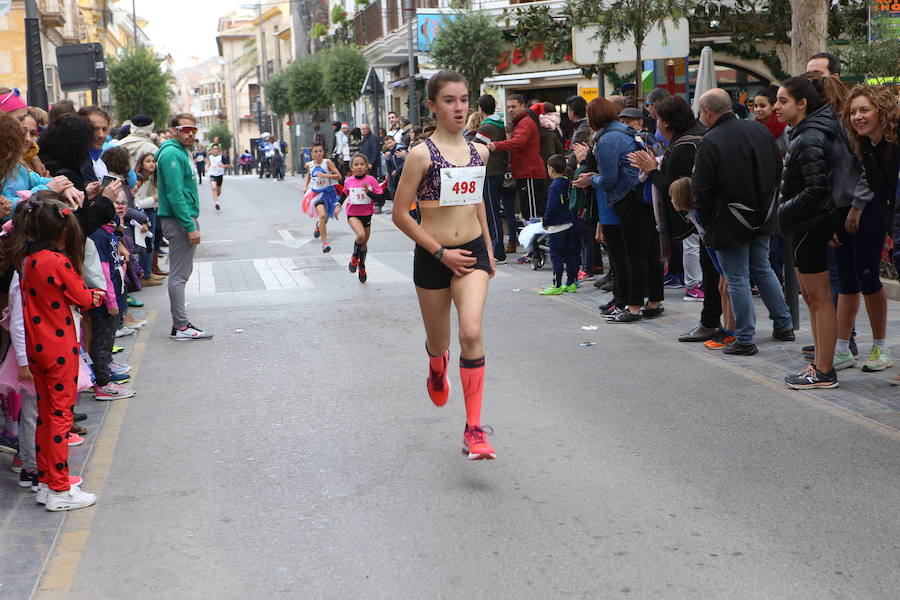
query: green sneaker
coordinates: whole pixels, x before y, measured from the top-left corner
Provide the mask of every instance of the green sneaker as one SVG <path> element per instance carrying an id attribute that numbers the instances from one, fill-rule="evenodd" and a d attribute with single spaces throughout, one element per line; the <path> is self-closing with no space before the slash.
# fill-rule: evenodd
<path id="1" fill-rule="evenodd" d="M 577 283 L 573 283 L 571 284 L 562 288 L 565 293 L 576 293 L 577 291 Z"/>
<path id="2" fill-rule="evenodd" d="M 887 347 L 873 346 L 869 357 L 862 367 L 862 371 L 867 372 L 876 372 L 881 371 L 893 366 L 891 352 Z"/>
<path id="3" fill-rule="evenodd" d="M 833 366 L 835 370 L 838 370 L 855 367 L 858 362 L 849 349 L 845 352 L 841 353 L 835 352 L 833 360 Z"/>
<path id="4" fill-rule="evenodd" d="M 562 286 L 558 287 L 552 285 L 539 292 L 540 295 L 560 295 L 564 293 L 565 287 Z"/>

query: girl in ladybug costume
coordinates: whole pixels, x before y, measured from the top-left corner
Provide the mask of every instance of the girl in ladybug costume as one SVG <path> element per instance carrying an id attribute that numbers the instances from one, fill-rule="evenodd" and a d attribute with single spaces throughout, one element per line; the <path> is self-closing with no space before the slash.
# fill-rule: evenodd
<path id="1" fill-rule="evenodd" d="M 72 427 L 77 390 L 80 348 L 80 314 L 77 309 L 94 307 L 102 297 L 102 291 L 88 289 L 81 277 L 83 253 L 83 238 L 77 218 L 55 192 L 41 192 L 27 202 L 24 224 L 16 226 L 18 242 L 12 244 L 11 258 L 21 269 L 21 290 L 25 323 L 26 348 L 30 370 L 37 395 L 38 409 L 36 448 L 38 471 L 38 502 L 52 512 L 86 507 L 95 503 L 97 497 L 69 484 L 67 434 Z"/>

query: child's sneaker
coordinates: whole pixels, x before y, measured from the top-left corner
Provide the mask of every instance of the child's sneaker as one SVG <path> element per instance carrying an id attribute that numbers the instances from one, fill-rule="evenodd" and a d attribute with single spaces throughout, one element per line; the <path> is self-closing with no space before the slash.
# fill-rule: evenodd
<path id="1" fill-rule="evenodd" d="M 430 398 L 435 405 L 439 407 L 445 405 L 449 397 L 450 391 L 450 384 L 448 376 L 449 350 L 443 354 L 443 373 L 434 371 L 429 364 L 429 375 L 427 379 L 427 390 Z"/>
<path id="2" fill-rule="evenodd" d="M 125 337 L 132 335 L 136 333 L 136 329 L 126 326 L 121 327 L 123 328 L 118 329 L 115 333 L 115 338 Z"/>
<path id="3" fill-rule="evenodd" d="M 572 283 L 572 284 L 564 286 L 562 290 L 566 293 L 576 293 L 577 291 L 577 283 Z"/>
<path id="4" fill-rule="evenodd" d="M 129 382 L 131 378 L 129 373 L 116 373 L 110 370 L 110 380 L 116 383 L 123 384 Z"/>
<path id="5" fill-rule="evenodd" d="M 106 401 L 129 398 L 133 397 L 136 394 L 134 390 L 120 385 L 113 382 L 110 382 L 104 386 L 94 386 L 94 396 L 96 401 Z"/>
<path id="6" fill-rule="evenodd" d="M 69 432 L 66 437 L 67 445 L 70 447 L 79 446 L 84 442 L 84 438 L 79 435 L 75 433 Z"/>
<path id="7" fill-rule="evenodd" d="M 0 452 L 5 452 L 11 454 L 18 454 L 18 438 L 11 436 L 4 430 L 0 436 Z"/>
<path id="8" fill-rule="evenodd" d="M 322 252 L 324 253 L 328 253 L 331 251 L 331 247 L 327 242 L 323 241 L 322 244 Z"/>
<path id="9" fill-rule="evenodd" d="M 109 365 L 108 370 L 109 368 L 110 373 L 121 374 L 126 374 L 131 372 L 132 368 L 130 365 L 124 363 L 120 363 L 113 361 Z"/>
<path id="10" fill-rule="evenodd" d="M 686 289 L 683 299 L 683 301 L 690 302 L 704 302 L 704 293 L 700 285 L 696 285 Z"/>
<path id="11" fill-rule="evenodd" d="M 856 356 L 855 358 L 848 348 L 848 350 L 844 352 L 835 352 L 833 359 L 833 366 L 835 370 L 840 370 L 855 367 L 857 363 Z"/>
<path id="12" fill-rule="evenodd" d="M 15 473 L 21 473 L 23 469 L 23 463 L 18 454 L 14 455 L 14 456 L 10 466 L 11 471 Z"/>
<path id="13" fill-rule="evenodd" d="M 579 270 L 578 274 L 577 275 L 577 281 L 579 282 L 585 280 L 593 279 L 594 275 L 591 273 L 587 272 L 583 270 Z"/>
<path id="14" fill-rule="evenodd" d="M 350 273 L 356 273 L 359 263 L 359 259 L 357 255 L 352 256 L 349 264 L 348 265 L 348 269 Z"/>
<path id="15" fill-rule="evenodd" d="M 320 225 L 316 224 L 313 235 L 314 239 L 316 239 L 320 237 L 320 231 L 319 226 Z"/>
<path id="16" fill-rule="evenodd" d="M 124 347 L 114 345 L 112 348 L 112 354 L 116 354 L 120 353 L 124 351 Z"/>
<path id="17" fill-rule="evenodd" d="M 495 451 L 488 441 L 486 436 L 493 433 L 493 429 L 488 426 L 466 426 L 464 433 L 462 453 L 467 455 L 469 460 L 488 460 L 495 459 L 496 455 Z M 485 427 L 489 430 L 485 432 Z"/>
<path id="18" fill-rule="evenodd" d="M 824 373 L 820 371 L 813 365 L 808 365 L 803 372 L 785 377 L 785 382 L 788 387 L 799 390 L 810 389 L 830 389 L 838 387 L 838 382 L 835 369 L 832 369 L 830 373 Z"/>
<path id="19" fill-rule="evenodd" d="M 364 284 L 367 280 L 367 275 L 366 268 L 364 267 L 360 267 L 358 271 L 358 275 L 359 281 Z"/>
<path id="20" fill-rule="evenodd" d="M 31 491 L 37 494 L 35 498 L 36 503 L 44 505 L 47 503 L 48 495 L 52 492 L 46 483 L 38 483 L 35 476 L 34 484 L 31 488 Z M 70 487 L 78 487 L 83 483 L 83 479 L 78 476 L 74 476 L 70 475 L 68 478 Z"/>
<path id="21" fill-rule="evenodd" d="M 684 285 L 681 276 L 667 273 L 664 278 L 664 288 L 673 289 L 679 289 L 685 286 Z"/>
<path id="22" fill-rule="evenodd" d="M 30 488 L 38 486 L 36 471 L 29 471 L 22 469 L 19 478 L 18 486 L 22 488 Z"/>
<path id="23" fill-rule="evenodd" d="M 73 510 L 92 506 L 96 501 L 96 495 L 82 491 L 79 487 L 70 487 L 68 491 L 60 492 L 49 491 L 47 499 L 46 510 L 54 512 Z"/>
<path id="24" fill-rule="evenodd" d="M 524 254 L 518 258 L 517 261 L 518 264 L 530 264 L 532 261 L 530 256 L 526 254 Z"/>
<path id="25" fill-rule="evenodd" d="M 726 345 L 735 343 L 736 337 L 731 334 L 727 334 L 722 330 L 718 330 L 710 340 L 703 343 L 705 347 L 712 350 L 720 350 Z"/>
<path id="26" fill-rule="evenodd" d="M 539 292 L 539 295 L 559 295 L 563 294 L 565 290 L 562 286 L 558 287 L 554 285 L 552 285 Z"/>

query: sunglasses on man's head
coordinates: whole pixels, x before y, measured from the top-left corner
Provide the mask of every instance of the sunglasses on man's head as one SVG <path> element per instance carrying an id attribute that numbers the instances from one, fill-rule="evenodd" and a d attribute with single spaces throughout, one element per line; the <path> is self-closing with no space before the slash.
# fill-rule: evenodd
<path id="1" fill-rule="evenodd" d="M 179 126 L 174 127 L 179 131 L 186 134 L 193 134 L 197 133 L 198 129 L 196 126 L 183 126 L 179 125 Z"/>

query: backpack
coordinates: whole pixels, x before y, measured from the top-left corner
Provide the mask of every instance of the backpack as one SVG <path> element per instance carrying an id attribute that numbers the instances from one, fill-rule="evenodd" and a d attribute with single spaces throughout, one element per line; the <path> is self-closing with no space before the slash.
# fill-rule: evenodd
<path id="1" fill-rule="evenodd" d="M 569 191 L 569 198 L 568 207 L 578 220 L 591 221 L 596 220 L 597 212 L 596 202 L 593 201 L 593 187 L 584 189 L 571 185 Z M 572 175 L 571 180 L 573 181 L 585 171 L 585 167 L 581 164 Z"/>
<path id="2" fill-rule="evenodd" d="M 681 241 L 698 232 L 692 222 L 688 219 L 686 213 L 676 210 L 668 196 L 668 190 L 662 190 L 666 197 L 661 210 L 666 225 L 665 230 L 674 240 Z M 688 144 L 694 147 L 694 154 L 696 159 L 697 148 L 703 137 L 698 135 L 683 135 L 676 140 L 668 149 L 667 154 L 670 154 L 677 147 L 684 144 Z"/>

